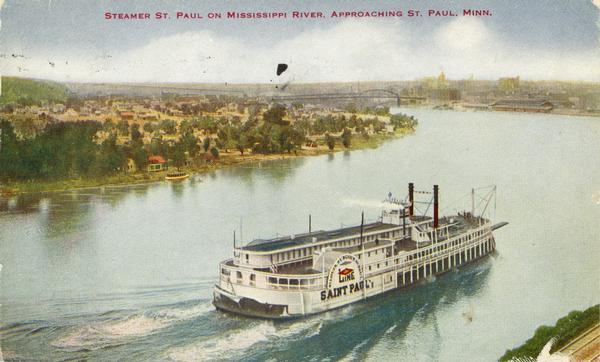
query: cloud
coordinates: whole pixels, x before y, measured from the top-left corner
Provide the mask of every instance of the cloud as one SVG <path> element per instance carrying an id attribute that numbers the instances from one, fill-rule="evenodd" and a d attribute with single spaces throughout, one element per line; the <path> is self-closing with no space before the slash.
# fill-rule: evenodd
<path id="1" fill-rule="evenodd" d="M 232 36 L 226 36 L 207 30 L 187 32 L 152 39 L 146 44 L 109 56 L 91 48 L 84 53 L 58 54 L 33 54 L 26 58 L 8 57 L 2 66 L 3 73 L 42 78 L 99 82 L 284 82 L 392 80 L 413 79 L 438 73 L 441 67 L 451 79 L 466 78 L 472 74 L 481 79 L 493 79 L 508 75 L 518 75 L 526 79 L 600 80 L 600 53 L 597 49 L 575 54 L 529 49 L 503 41 L 499 35 L 491 31 L 481 19 L 462 17 L 442 24 L 435 32 L 425 33 L 418 27 L 408 27 L 401 22 L 347 20 L 331 26 L 312 28 L 280 42 L 261 46 L 247 44 Z M 280 78 L 275 75 L 277 63 L 287 63 L 290 67 Z"/>
<path id="2" fill-rule="evenodd" d="M 481 19 L 473 17 L 464 17 L 453 21 L 439 30 L 436 35 L 438 46 L 452 48 L 461 51 L 465 51 L 469 49 L 484 47 L 491 42 L 497 41 L 488 30 Z"/>
<path id="3" fill-rule="evenodd" d="M 600 81 L 600 53 L 597 49 L 579 53 L 564 53 L 560 52 L 526 48 L 518 44 L 510 44 L 503 40 L 499 35 L 492 32 L 487 28 L 481 19 L 473 18 L 459 18 L 438 29 L 435 38 L 435 46 L 431 56 L 439 61 L 448 75 L 455 78 L 465 78 L 468 74 L 472 74 L 479 78 L 496 78 L 508 75 L 519 75 L 527 79 L 587 80 Z"/>

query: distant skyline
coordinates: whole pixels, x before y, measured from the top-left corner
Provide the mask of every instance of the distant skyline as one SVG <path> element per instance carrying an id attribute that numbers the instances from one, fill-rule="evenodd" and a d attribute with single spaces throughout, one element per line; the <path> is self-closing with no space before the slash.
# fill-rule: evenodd
<path id="1" fill-rule="evenodd" d="M 0 71 L 2 75 L 80 82 L 164 82 L 257 83 L 412 80 L 438 74 L 443 70 L 449 79 L 495 79 L 507 76 L 519 76 L 525 80 L 565 80 L 600 81 L 600 0 L 560 1 L 472 1 L 401 1 L 334 1 L 323 3 L 316 1 L 291 2 L 287 1 L 101 1 L 92 2 L 57 0 L 38 1 L 0 0 Z M 248 11 L 323 11 L 324 19 L 200 20 L 104 20 L 104 12 L 151 13 L 164 10 L 174 17 L 176 10 L 194 13 Z M 490 9 L 491 17 L 444 17 L 348 19 L 328 18 L 331 11 L 448 9 L 460 13 L 463 8 Z M 277 63 L 288 63 L 289 69 L 279 77 L 275 74 Z"/>

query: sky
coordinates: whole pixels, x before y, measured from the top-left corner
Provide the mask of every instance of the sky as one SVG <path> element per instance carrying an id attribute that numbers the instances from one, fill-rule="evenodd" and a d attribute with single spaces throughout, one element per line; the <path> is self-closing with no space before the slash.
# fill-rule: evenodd
<path id="1" fill-rule="evenodd" d="M 412 80 L 444 72 L 449 79 L 494 79 L 507 76 L 519 76 L 523 79 L 600 81 L 600 0 L 499 0 L 479 1 L 457 0 L 371 1 L 341 0 L 335 1 L 256 1 L 226 0 L 188 1 L 184 0 L 154 1 L 0 0 L 0 74 L 63 81 L 90 82 L 182 82 L 241 83 Z M 289 13 L 296 11 L 323 11 L 323 19 L 247 19 L 206 19 L 208 12 L 241 12 L 280 11 Z M 329 18 L 331 11 L 357 11 L 403 10 L 403 17 L 360 19 Z M 104 13 L 168 12 L 172 18 L 165 20 L 105 20 Z M 451 10 L 460 15 L 463 9 L 487 9 L 493 14 L 488 17 L 428 17 L 428 9 Z M 202 14 L 205 18 L 200 20 L 173 19 L 177 11 Z M 278 62 L 289 64 L 288 70 L 279 77 L 275 73 Z M 409 8 L 426 13 L 424 17 L 407 17 Z"/>

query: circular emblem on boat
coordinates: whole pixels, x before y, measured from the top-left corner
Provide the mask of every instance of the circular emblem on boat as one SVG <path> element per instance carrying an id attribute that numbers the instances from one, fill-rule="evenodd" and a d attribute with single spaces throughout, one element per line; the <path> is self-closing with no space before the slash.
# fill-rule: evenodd
<path id="1" fill-rule="evenodd" d="M 326 289 L 321 292 L 321 299 L 325 300 L 355 293 L 362 289 L 364 285 L 364 281 L 362 279 L 362 269 L 358 260 L 355 256 L 348 254 L 340 256 L 330 269 L 327 280 Z"/>

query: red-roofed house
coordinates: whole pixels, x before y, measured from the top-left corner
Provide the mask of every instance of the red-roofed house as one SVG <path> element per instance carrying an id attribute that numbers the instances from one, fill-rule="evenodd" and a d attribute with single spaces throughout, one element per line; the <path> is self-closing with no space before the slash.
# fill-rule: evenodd
<path id="1" fill-rule="evenodd" d="M 151 172 L 166 170 L 168 169 L 168 164 L 166 160 L 161 156 L 149 156 L 148 159 L 148 171 Z"/>

